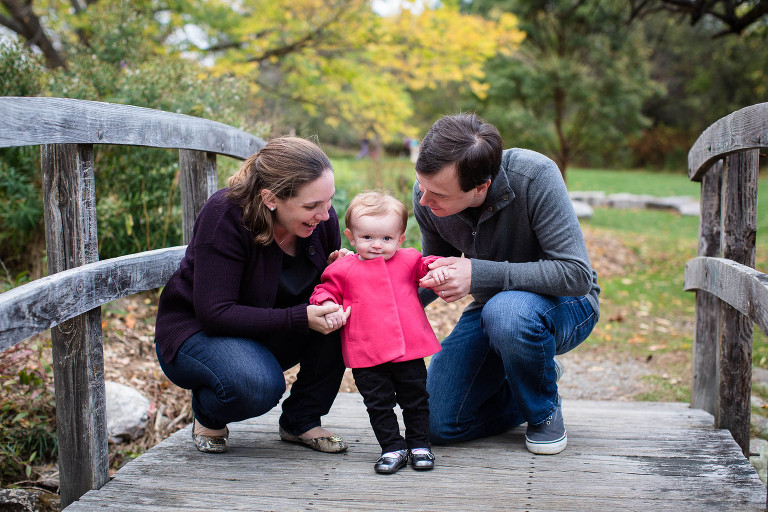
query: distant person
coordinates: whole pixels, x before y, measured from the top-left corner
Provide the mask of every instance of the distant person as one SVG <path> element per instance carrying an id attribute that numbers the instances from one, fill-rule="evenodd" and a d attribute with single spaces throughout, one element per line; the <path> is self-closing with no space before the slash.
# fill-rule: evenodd
<path id="1" fill-rule="evenodd" d="M 258 153 L 247 159 L 227 187 L 213 194 L 199 214 L 185 256 L 160 295 L 156 326 L 156 349 L 161 368 L 173 383 L 192 392 L 193 427 L 192 436 L 196 449 L 209 453 L 227 452 L 229 441 L 227 424 L 262 415 L 277 405 L 286 389 L 283 371 L 299 363 L 302 369 L 283 404 L 278 429 L 282 440 L 299 443 L 322 452 L 338 453 L 348 449 L 345 440 L 321 427 L 321 417 L 327 414 L 338 392 L 345 368 L 341 354 L 339 334 L 329 327 L 324 316 L 338 307 L 309 305 L 309 298 L 325 267 L 340 256 L 340 234 L 337 216 L 330 203 L 335 191 L 333 169 L 327 156 L 314 143 L 294 136 L 270 140 Z M 341 325 L 346 316 L 338 315 Z"/>
<path id="2" fill-rule="evenodd" d="M 566 448 L 567 439 L 557 381 L 561 369 L 554 357 L 574 349 L 590 334 L 599 317 L 597 274 L 591 267 L 581 230 L 557 165 L 539 153 L 519 148 L 502 151 L 502 139 L 497 129 L 471 113 L 442 117 L 431 128 L 421 142 L 413 194 L 414 213 L 421 231 L 423 254 L 449 256 L 430 263 L 430 269 L 445 268 L 444 283 L 425 277 L 420 294 L 425 304 L 438 297 L 452 303 L 471 293 L 474 299 L 429 364 L 427 387 L 430 397 L 431 442 L 438 443 L 462 441 L 498 434 L 526 422 L 526 448 L 534 454 L 557 454 Z"/>
<path id="3" fill-rule="evenodd" d="M 411 162 L 415 164 L 417 162 L 419 151 L 419 140 L 412 138 L 407 138 L 407 153 L 409 157 Z"/>
<path id="4" fill-rule="evenodd" d="M 357 155 L 356 154 L 356 159 L 361 159 L 369 155 L 369 141 L 366 137 L 361 140 L 361 146 L 359 151 Z"/>
<path id="5" fill-rule="evenodd" d="M 346 235 L 357 252 L 339 259 L 324 271 L 321 283 L 316 286 L 309 302 L 337 309 L 326 315 L 329 330 L 339 328 L 348 314 L 349 318 L 341 334 L 344 362 L 352 370 L 356 385 L 363 397 L 382 454 L 373 467 L 377 473 L 393 473 L 405 466 L 410 458 L 413 468 L 419 470 L 433 469 L 435 461 L 429 441 L 429 415 L 424 358 L 440 350 L 440 346 L 423 310 L 418 295 L 418 281 L 429 272 L 427 264 L 438 257 L 425 258 L 414 248 L 402 248 L 408 215 L 405 205 L 394 197 L 376 192 L 358 194 L 351 202 L 346 212 Z M 397 403 L 402 408 L 405 425 L 405 439 L 401 434 L 394 408 Z M 444 271 L 440 268 L 430 273 L 438 283 Z"/>

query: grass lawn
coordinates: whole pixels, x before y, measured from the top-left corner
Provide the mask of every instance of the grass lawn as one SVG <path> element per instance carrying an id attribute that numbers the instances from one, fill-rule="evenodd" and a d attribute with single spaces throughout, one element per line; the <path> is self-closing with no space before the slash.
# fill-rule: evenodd
<path id="1" fill-rule="evenodd" d="M 685 262 L 697 255 L 698 218 L 682 216 L 671 211 L 653 210 L 623 210 L 597 208 L 592 218 L 582 221 L 583 229 L 597 235 L 597 239 L 615 238 L 635 256 L 623 266 L 623 270 L 601 278 L 601 320 L 591 336 L 580 349 L 600 351 L 607 355 L 630 356 L 653 362 L 657 373 L 648 378 L 653 391 L 638 399 L 690 401 L 691 354 L 695 293 L 682 291 Z M 699 197 L 700 184 L 689 181 L 686 172 L 672 173 L 626 170 L 573 169 L 568 171 L 567 182 L 570 191 L 602 191 L 609 194 L 625 192 L 658 196 L 684 196 Z M 405 159 L 384 159 L 378 163 L 370 160 L 335 159 L 333 163 L 337 174 L 337 210 L 342 212 L 347 201 L 359 191 L 368 188 L 386 188 L 409 204 L 414 174 L 412 163 Z M 758 230 L 757 269 L 768 270 L 768 238 L 759 236 L 768 226 L 768 207 L 758 208 Z M 768 368 L 768 339 L 755 327 L 753 358 L 756 365 Z M 759 205 L 768 205 L 768 177 L 760 180 Z M 413 225 L 409 231 L 406 244 L 419 248 L 417 227 Z"/>

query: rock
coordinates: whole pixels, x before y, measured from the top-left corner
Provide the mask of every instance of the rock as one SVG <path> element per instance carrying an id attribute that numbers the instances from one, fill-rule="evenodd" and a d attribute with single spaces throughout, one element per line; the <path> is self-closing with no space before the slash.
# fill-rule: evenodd
<path id="1" fill-rule="evenodd" d="M 599 191 L 572 191 L 574 192 L 569 192 L 569 196 L 572 201 L 578 201 L 586 203 L 591 206 L 601 206 L 605 202 L 606 198 L 605 192 Z"/>
<path id="2" fill-rule="evenodd" d="M 612 207 L 618 209 L 641 209 L 647 207 L 648 203 L 656 199 L 655 197 L 648 195 L 639 195 L 627 193 L 617 193 L 609 195 L 606 199 L 606 206 Z"/>
<path id="3" fill-rule="evenodd" d="M 106 381 L 106 401 L 107 427 L 109 442 L 118 443 L 136 440 L 144 434 L 149 418 L 150 404 L 149 400 L 136 390 L 128 386 L 114 382 Z"/>
<path id="4" fill-rule="evenodd" d="M 671 209 L 680 212 L 682 208 L 686 207 L 691 204 L 699 204 L 694 198 L 687 196 L 670 196 L 668 197 L 654 198 L 648 201 L 647 206 L 649 208 L 664 209 Z"/>
<path id="5" fill-rule="evenodd" d="M 691 203 L 680 205 L 678 209 L 681 215 L 686 216 L 693 216 L 698 217 L 700 214 L 700 202 L 691 202 Z"/>
<path id="6" fill-rule="evenodd" d="M 591 206 L 584 202 L 576 200 L 572 200 L 571 202 L 578 218 L 591 218 L 593 214 L 593 210 Z"/>
<path id="7" fill-rule="evenodd" d="M 40 512 L 46 509 L 40 499 L 39 494 L 36 492 L 20 489 L 6 489 L 0 488 L 0 510 L 12 512 Z"/>

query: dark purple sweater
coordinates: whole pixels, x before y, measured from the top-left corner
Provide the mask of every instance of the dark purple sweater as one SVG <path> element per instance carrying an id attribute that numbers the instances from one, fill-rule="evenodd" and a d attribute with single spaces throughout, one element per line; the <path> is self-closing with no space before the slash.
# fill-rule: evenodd
<path id="1" fill-rule="evenodd" d="M 155 338 L 165 361 L 172 362 L 182 344 L 193 334 L 202 330 L 213 336 L 231 336 L 252 338 L 271 333 L 307 332 L 308 326 L 306 303 L 283 309 L 274 309 L 282 264 L 282 252 L 274 242 L 265 247 L 254 244 L 252 234 L 242 225 L 242 210 L 240 206 L 228 200 L 226 194 L 229 189 L 225 188 L 213 194 L 201 211 L 195 223 L 193 235 L 178 269 L 171 277 L 162 292 L 159 301 Z M 308 239 L 299 239 L 298 252 L 304 252 L 311 262 L 322 272 L 326 266 L 328 255 L 340 247 L 340 233 L 336 212 L 331 207 L 329 220 L 320 223 Z"/>

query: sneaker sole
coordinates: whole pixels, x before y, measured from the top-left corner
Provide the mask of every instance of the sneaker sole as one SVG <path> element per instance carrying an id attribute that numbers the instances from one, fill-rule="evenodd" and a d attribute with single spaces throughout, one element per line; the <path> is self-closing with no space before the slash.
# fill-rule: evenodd
<path id="1" fill-rule="evenodd" d="M 566 448 L 567 442 L 567 436 L 565 436 L 561 439 L 556 441 L 544 443 L 531 442 L 526 437 L 526 447 L 531 453 L 539 455 L 552 455 L 560 453 Z"/>

